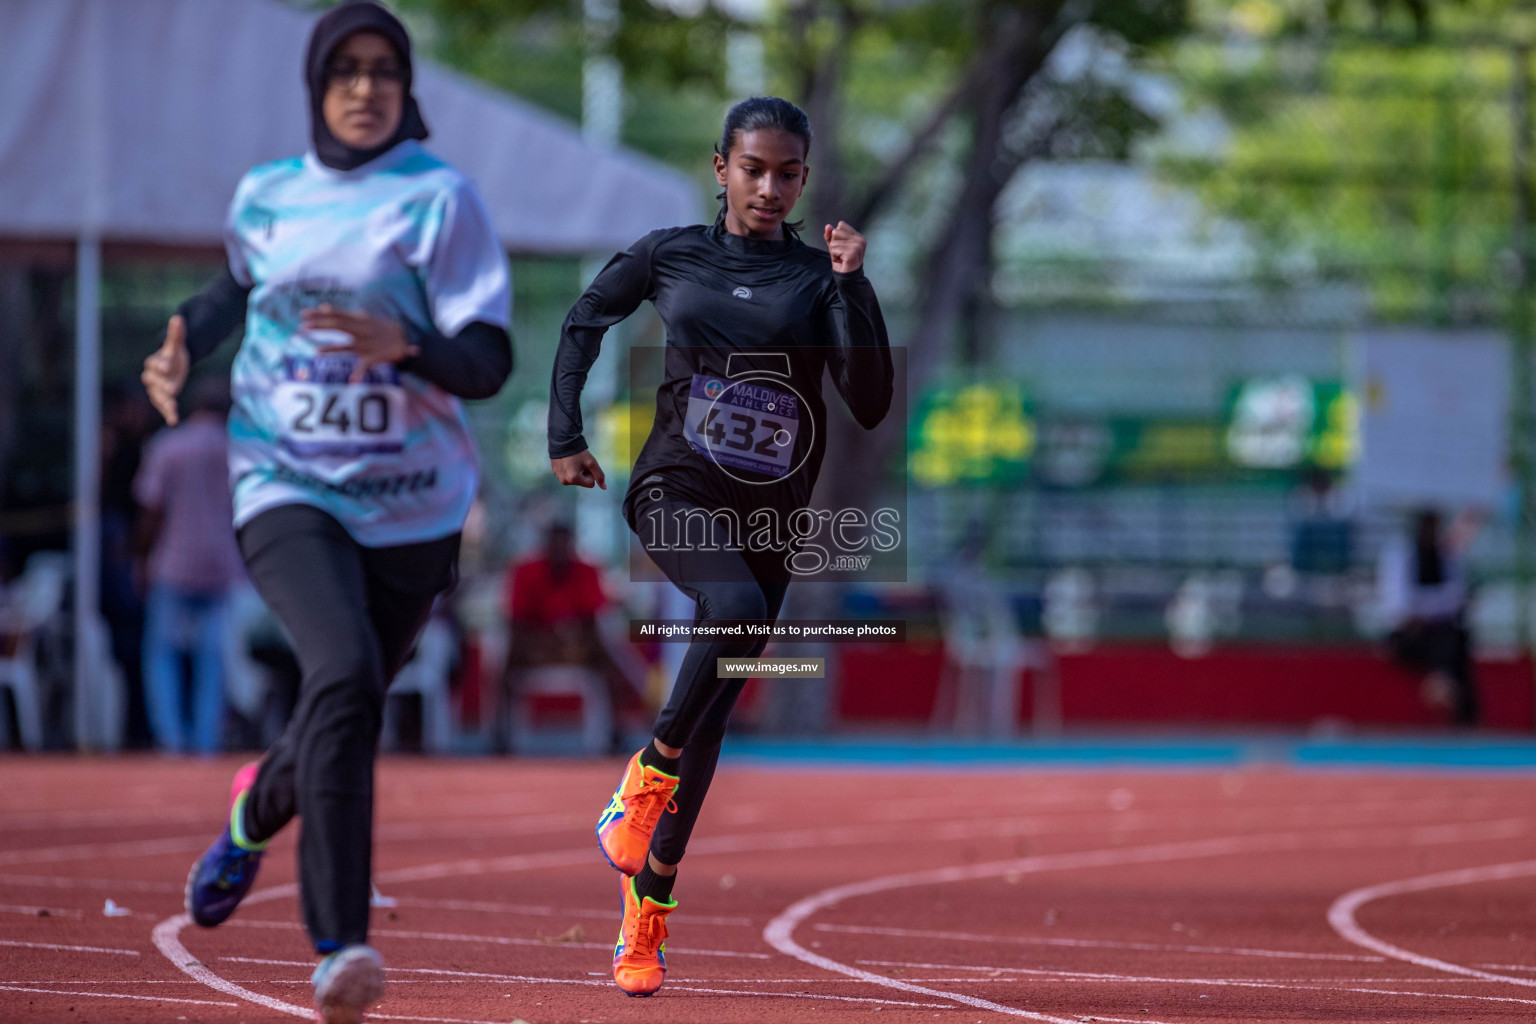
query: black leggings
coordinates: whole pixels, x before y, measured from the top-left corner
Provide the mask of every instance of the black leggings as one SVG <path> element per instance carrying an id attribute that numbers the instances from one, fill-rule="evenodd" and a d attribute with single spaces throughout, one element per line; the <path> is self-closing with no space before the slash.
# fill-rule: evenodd
<path id="1" fill-rule="evenodd" d="M 239 531 L 239 542 L 252 583 L 291 637 L 303 679 L 292 719 L 264 758 L 246 807 L 245 826 L 252 841 L 266 841 L 297 815 L 303 819 L 298 852 L 303 916 L 316 950 L 323 953 L 366 940 L 370 901 L 374 769 L 386 688 L 406 660 L 438 594 L 454 583 L 459 536 L 394 547 L 367 548 L 357 543 L 333 517 L 313 507 L 289 504 L 261 513 Z"/>
<path id="2" fill-rule="evenodd" d="M 730 714 L 746 680 L 718 678 L 717 658 L 757 657 L 767 641 L 696 640 L 690 643 L 668 702 L 659 715 L 653 732 L 656 739 L 669 746 L 682 748 L 674 811 L 663 814 L 653 836 L 650 851 L 662 864 L 677 864 L 682 858 L 714 774 Z M 695 622 L 730 620 L 775 621 L 780 611 L 789 581 L 781 554 L 762 555 L 729 549 L 724 531 L 718 521 L 709 521 L 711 537 L 706 543 L 696 532 L 692 549 L 658 546 L 645 517 L 660 512 L 670 524 L 694 506 L 675 500 L 646 501 L 636 512 L 637 533 L 649 556 L 676 586 L 696 601 Z"/>
<path id="3" fill-rule="evenodd" d="M 1452 683 L 1452 709 L 1456 723 L 1465 726 L 1476 726 L 1479 711 L 1476 680 L 1473 667 L 1470 632 L 1458 621 L 1428 621 L 1394 631 L 1389 638 L 1389 646 L 1396 661 L 1410 671 L 1422 675 L 1437 671 L 1445 673 Z"/>

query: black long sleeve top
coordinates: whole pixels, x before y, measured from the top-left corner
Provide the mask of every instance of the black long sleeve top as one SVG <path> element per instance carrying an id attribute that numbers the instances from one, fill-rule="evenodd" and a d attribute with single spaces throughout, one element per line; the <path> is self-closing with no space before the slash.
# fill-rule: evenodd
<path id="1" fill-rule="evenodd" d="M 851 414 L 867 430 L 882 422 L 893 394 L 893 369 L 886 329 L 872 285 L 861 271 L 834 273 L 828 253 L 791 238 L 770 241 L 733 235 L 718 225 L 657 230 L 614 257 L 572 308 L 563 325 L 551 381 L 548 454 L 555 459 L 586 450 L 579 398 L 605 332 L 649 299 L 666 325 L 665 367 L 653 427 L 633 469 L 623 508 L 633 526 L 635 497 L 643 486 L 708 509 L 724 507 L 744 512 L 767 506 L 784 513 L 807 506 L 824 457 L 828 425 L 821 384 L 825 368 Z"/>
<path id="2" fill-rule="evenodd" d="M 401 362 L 400 368 L 432 383 L 458 398 L 479 399 L 491 397 L 501 388 L 513 369 L 513 353 L 509 333 L 502 327 L 475 320 L 450 337 L 408 328 L 409 341 L 419 349 L 419 354 Z M 188 354 L 193 363 L 212 353 L 246 318 L 251 288 L 238 283 L 227 269 L 176 310 L 186 321 Z"/>

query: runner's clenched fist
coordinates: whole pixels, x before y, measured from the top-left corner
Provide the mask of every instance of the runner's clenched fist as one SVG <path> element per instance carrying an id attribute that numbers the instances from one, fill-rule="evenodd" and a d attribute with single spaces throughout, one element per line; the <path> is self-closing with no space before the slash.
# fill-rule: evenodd
<path id="1" fill-rule="evenodd" d="M 824 239 L 831 255 L 834 272 L 848 273 L 859 269 L 862 265 L 866 244 L 865 237 L 844 221 L 840 220 L 835 227 L 827 224 L 824 228 Z"/>

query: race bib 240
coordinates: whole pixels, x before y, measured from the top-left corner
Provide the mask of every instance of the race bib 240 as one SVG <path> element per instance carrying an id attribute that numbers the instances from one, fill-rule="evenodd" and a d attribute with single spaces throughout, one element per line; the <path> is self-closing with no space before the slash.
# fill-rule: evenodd
<path id="1" fill-rule="evenodd" d="M 406 397 L 394 365 L 372 365 L 361 383 L 351 383 L 349 379 L 356 365 L 354 355 L 343 353 L 334 355 L 284 358 L 284 378 L 274 388 L 271 401 L 279 420 L 279 443 L 301 457 L 347 457 L 369 454 L 399 452 L 404 448 Z"/>

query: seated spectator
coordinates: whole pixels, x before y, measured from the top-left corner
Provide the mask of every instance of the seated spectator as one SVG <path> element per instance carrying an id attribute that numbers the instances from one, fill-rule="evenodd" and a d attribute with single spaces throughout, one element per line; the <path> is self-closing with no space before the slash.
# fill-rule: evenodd
<path id="1" fill-rule="evenodd" d="M 616 723 L 622 708 L 644 703 L 608 653 L 599 631 L 597 617 L 608 604 L 598 570 L 577 557 L 570 526 L 557 522 L 548 527 L 542 552 L 534 558 L 510 566 L 507 577 L 505 605 L 510 621 L 510 636 L 500 704 L 504 710 L 515 697 L 520 676 L 532 669 L 553 665 L 576 665 L 588 668 L 607 681 Z M 497 747 L 505 750 L 507 714 L 499 713 L 496 740 Z"/>

